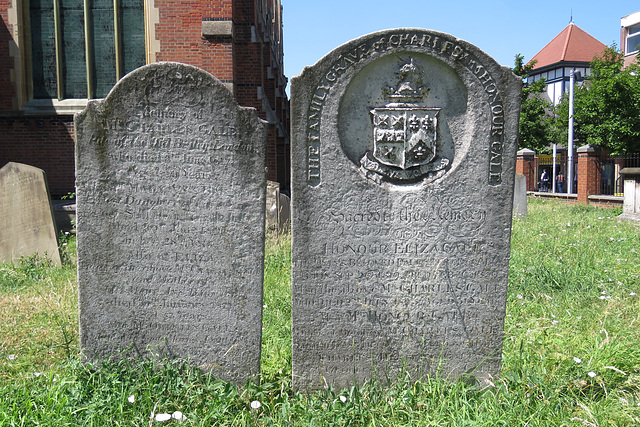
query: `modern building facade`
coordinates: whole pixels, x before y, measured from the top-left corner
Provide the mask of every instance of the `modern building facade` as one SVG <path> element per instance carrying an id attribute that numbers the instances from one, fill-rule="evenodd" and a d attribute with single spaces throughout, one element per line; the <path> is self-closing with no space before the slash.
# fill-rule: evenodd
<path id="1" fill-rule="evenodd" d="M 637 58 L 640 53 L 640 11 L 638 11 L 621 18 L 621 35 L 620 42 L 621 50 L 624 56 L 624 65 L 628 66 Z"/>
<path id="2" fill-rule="evenodd" d="M 25 163 L 46 170 L 51 195 L 60 196 L 74 191 L 74 137 L 73 114 L 83 109 L 89 99 L 103 98 L 123 75 L 143 65 L 159 61 L 177 61 L 197 66 L 211 73 L 223 82 L 233 94 L 240 105 L 255 107 L 260 117 L 270 122 L 267 147 L 268 179 L 279 182 L 283 189 L 289 185 L 289 104 L 285 90 L 287 82 L 283 69 L 282 8 L 278 0 L 0 0 L 0 167 L 10 161 Z"/>

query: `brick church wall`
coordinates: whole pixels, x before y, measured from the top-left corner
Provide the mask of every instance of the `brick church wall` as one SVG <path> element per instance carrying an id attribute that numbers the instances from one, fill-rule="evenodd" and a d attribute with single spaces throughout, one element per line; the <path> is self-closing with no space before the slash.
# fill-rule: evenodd
<path id="1" fill-rule="evenodd" d="M 239 104 L 256 108 L 260 117 L 271 122 L 268 134 L 267 152 L 269 180 L 278 181 L 286 188 L 289 180 L 288 123 L 288 101 L 284 93 L 285 80 L 275 60 L 283 61 L 264 34 L 256 8 L 258 3 L 252 0 L 155 0 L 154 5 L 159 11 L 159 22 L 155 23 L 155 37 L 159 43 L 159 51 L 154 53 L 156 61 L 179 61 L 199 67 L 211 73 L 232 89 Z M 16 105 L 17 93 L 13 54 L 10 50 L 17 30 L 9 22 L 9 12 L 16 0 L 0 0 L 0 130 L 0 167 L 10 161 L 26 163 L 46 170 L 51 195 L 62 196 L 74 191 L 74 132 L 72 115 L 28 115 Z M 233 34 L 203 36 L 203 21 L 227 21 L 233 21 Z"/>

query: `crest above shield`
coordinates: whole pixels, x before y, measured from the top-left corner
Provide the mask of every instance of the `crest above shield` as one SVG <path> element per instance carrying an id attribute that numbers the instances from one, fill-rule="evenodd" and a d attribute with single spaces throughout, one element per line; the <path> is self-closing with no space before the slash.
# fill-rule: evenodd
<path id="1" fill-rule="evenodd" d="M 449 158 L 439 158 L 439 134 L 438 127 L 441 108 L 428 106 L 427 100 L 430 90 L 424 83 L 424 69 L 411 57 L 406 61 L 402 61 L 395 73 L 397 80 L 396 85 L 380 88 L 385 101 L 383 105 L 371 107 L 370 111 L 373 125 L 373 151 L 366 154 L 361 160 L 361 167 L 367 171 L 400 181 L 416 181 L 431 173 L 444 169 L 449 163 Z"/>

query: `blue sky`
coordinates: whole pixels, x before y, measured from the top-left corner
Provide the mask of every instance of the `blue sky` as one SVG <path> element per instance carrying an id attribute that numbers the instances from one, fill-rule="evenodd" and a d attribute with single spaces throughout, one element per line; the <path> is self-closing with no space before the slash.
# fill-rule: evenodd
<path id="1" fill-rule="evenodd" d="M 519 53 L 529 60 L 569 24 L 572 12 L 574 23 L 606 45 L 620 44 L 620 21 L 621 17 L 640 10 L 640 2 L 636 0 L 549 0 L 541 2 L 514 0 L 292 0 L 281 0 L 283 6 L 285 66 L 285 75 L 290 78 L 299 74 L 305 65 L 312 65 L 336 47 L 354 38 L 379 30 L 402 27 L 419 27 L 445 32 L 474 44 L 491 56 L 502 65 L 513 66 L 515 54 Z"/>

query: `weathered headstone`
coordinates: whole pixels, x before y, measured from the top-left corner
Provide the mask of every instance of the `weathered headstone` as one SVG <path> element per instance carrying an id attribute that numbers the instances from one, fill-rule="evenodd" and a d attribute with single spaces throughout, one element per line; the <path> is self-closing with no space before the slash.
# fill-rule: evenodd
<path id="1" fill-rule="evenodd" d="M 259 119 L 254 109 L 239 107 L 223 84 L 209 74 L 197 68 L 177 63 L 156 63 L 138 69 L 121 80 L 103 101 L 93 101 L 75 118 L 77 133 L 77 233 L 80 324 L 80 343 L 85 356 L 91 361 L 113 356 L 145 356 L 153 353 L 188 360 L 194 365 L 213 370 L 218 377 L 240 383 L 259 372 L 260 362 L 266 176 L 265 169 L 266 123 Z"/>
<path id="2" fill-rule="evenodd" d="M 279 229 L 279 203 L 280 183 L 272 181 L 267 181 L 266 206 L 266 229 L 270 231 L 277 230 Z"/>
<path id="3" fill-rule="evenodd" d="M 0 263 L 17 261 L 22 257 L 30 256 L 34 254 L 51 259 L 54 264 L 60 265 L 61 261 L 58 249 L 57 237 L 52 208 L 44 171 L 35 167 L 19 163 L 9 162 L 0 169 Z"/>
<path id="4" fill-rule="evenodd" d="M 282 233 L 290 230 L 290 198 L 285 194 L 281 193 L 279 183 L 270 181 L 267 181 L 266 215 L 267 218 L 266 225 L 267 230 L 274 231 L 278 233 Z"/>
<path id="5" fill-rule="evenodd" d="M 290 197 L 285 194 L 280 193 L 278 198 L 279 202 L 278 210 L 279 232 L 285 232 L 290 231 L 291 211 L 291 201 Z"/>
<path id="6" fill-rule="evenodd" d="M 514 215 L 521 216 L 527 216 L 527 188 L 526 175 L 517 173 L 515 175 L 513 211 Z"/>
<path id="7" fill-rule="evenodd" d="M 337 48 L 292 81 L 293 243 L 292 299 L 293 343 L 293 381 L 296 389 L 315 389 L 332 384 L 339 388 L 377 376 L 385 378 L 406 370 L 414 378 L 436 373 L 449 378 L 469 374 L 481 380 L 499 373 L 504 322 L 521 80 L 473 45 L 443 33 L 420 29 L 395 29 L 369 34 Z"/>
<path id="8" fill-rule="evenodd" d="M 624 188 L 623 213 L 618 216 L 619 219 L 634 221 L 640 221 L 640 168 L 636 167 L 628 167 L 622 169 L 620 173 L 624 181 Z"/>

